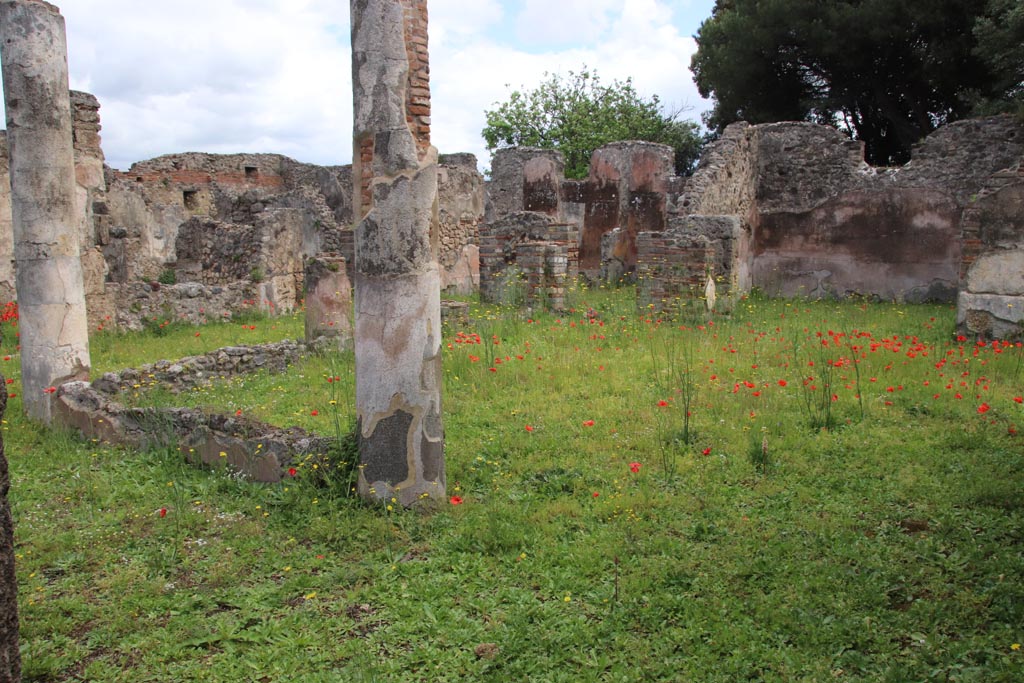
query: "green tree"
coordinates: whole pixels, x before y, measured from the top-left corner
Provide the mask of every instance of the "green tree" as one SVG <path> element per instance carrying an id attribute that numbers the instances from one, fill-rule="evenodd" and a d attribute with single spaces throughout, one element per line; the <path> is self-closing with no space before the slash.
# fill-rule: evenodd
<path id="1" fill-rule="evenodd" d="M 1019 0 L 989 0 L 987 12 L 976 21 L 974 32 L 976 40 L 975 54 L 984 61 L 996 78 L 994 94 L 988 97 L 980 94 L 977 108 L 981 113 L 1013 111 L 1024 118 L 1024 3 Z"/>
<path id="2" fill-rule="evenodd" d="M 680 111 L 665 114 L 657 95 L 648 100 L 638 95 L 630 79 L 603 85 L 597 73 L 584 67 L 579 73 L 570 71 L 567 79 L 555 74 L 545 74 L 546 79 L 536 89 L 524 92 L 515 89 L 508 100 L 485 112 L 487 124 L 482 133 L 489 150 L 517 146 L 529 146 L 560 150 L 565 157 L 567 178 L 584 178 L 587 174 L 592 151 L 607 143 L 625 140 L 640 140 L 670 145 L 675 151 L 676 173 L 687 174 L 694 168 L 703 143 L 697 123 L 680 119 Z"/>
<path id="3" fill-rule="evenodd" d="M 865 141 L 867 161 L 880 165 L 906 162 L 912 145 L 939 126 L 975 113 L 979 102 L 1004 101 L 1009 93 L 1005 81 L 1020 82 L 1020 64 L 994 56 L 1002 46 L 1008 55 L 1019 54 L 1019 42 L 1012 45 L 1012 37 L 987 33 L 979 21 L 1020 11 L 1020 0 L 832 0 L 717 0 L 712 16 L 702 24 L 696 36 L 698 47 L 690 65 L 701 94 L 716 102 L 705 123 L 717 131 L 737 119 L 757 123 L 785 120 L 807 120 L 833 125 Z"/>

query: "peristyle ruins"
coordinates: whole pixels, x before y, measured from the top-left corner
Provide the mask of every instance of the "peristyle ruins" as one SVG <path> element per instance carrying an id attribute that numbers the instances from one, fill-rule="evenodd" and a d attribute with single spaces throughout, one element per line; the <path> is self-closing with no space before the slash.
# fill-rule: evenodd
<path id="1" fill-rule="evenodd" d="M 501 300 L 513 282 L 555 305 L 575 274 L 593 280 L 638 277 L 643 306 L 702 290 L 708 273 L 716 279 L 723 311 L 731 298 L 756 288 L 775 296 L 840 297 L 854 295 L 909 302 L 933 300 L 958 303 L 960 329 L 968 335 L 1013 336 L 1021 319 L 1021 282 L 1023 125 L 1010 116 L 961 121 L 940 129 L 916 146 L 911 162 L 900 168 L 873 168 L 863 161 L 862 146 L 830 128 L 809 123 L 735 124 L 707 148 L 693 177 L 673 176 L 669 149 L 649 143 L 615 143 L 596 151 L 588 180 L 565 180 L 557 151 L 525 149 L 498 150 L 486 183 L 472 154 L 439 154 L 437 164 L 438 206 L 436 235 L 441 292 L 467 294 L 479 288 L 486 299 Z M 175 154 L 137 163 L 125 172 L 105 167 L 99 137 L 99 102 L 89 94 L 72 92 L 75 175 L 75 226 L 79 240 L 89 327 L 137 329 L 154 317 L 201 322 L 255 307 L 271 312 L 292 310 L 303 298 L 307 263 L 311 258 L 342 256 L 350 282 L 354 277 L 355 216 L 352 166 L 318 167 L 273 154 Z M 0 292 L 8 301 L 16 296 L 7 135 L 0 133 Z"/>
<path id="2" fill-rule="evenodd" d="M 7 130 L 0 133 L 0 297 L 19 302 L 24 409 L 35 420 L 63 422 L 90 437 L 146 445 L 145 411 L 128 410 L 114 402 L 120 384 L 137 369 L 89 380 L 89 329 L 136 328 L 165 318 L 198 323 L 256 308 L 272 314 L 307 305 L 307 341 L 272 348 L 234 348 L 145 369 L 168 383 L 199 381 L 210 368 L 226 374 L 288 362 L 324 333 L 340 348 L 355 344 L 357 413 L 361 460 L 358 488 L 363 498 L 409 504 L 445 496 L 441 385 L 441 292 L 480 293 L 484 300 L 563 308 L 573 280 L 637 283 L 638 307 L 661 309 L 705 306 L 725 315 L 738 298 L 754 289 L 782 297 L 848 297 L 956 303 L 959 332 L 981 338 L 1021 337 L 1024 318 L 1024 123 L 1009 116 L 960 121 L 919 142 L 909 163 L 899 168 L 872 168 L 864 162 L 863 145 L 830 128 L 808 123 L 734 124 L 706 149 L 693 177 L 678 177 L 672 170 L 672 149 L 651 143 L 619 142 L 595 150 L 587 180 L 566 180 L 561 155 L 548 149 L 502 149 L 494 155 L 486 184 L 471 154 L 440 155 L 431 145 L 427 0 L 352 0 L 354 164 L 322 168 L 273 154 L 174 154 L 136 163 L 125 172 L 105 166 L 100 136 L 100 102 L 91 94 L 69 91 L 64 23 L 57 8 L 41 0 L 0 0 L 0 24 Z M 227 417 L 179 410 L 169 417 L 173 433 L 197 460 L 214 461 L 219 451 L 257 480 L 276 481 L 293 453 L 323 448 L 322 439 Z M 0 681 L 18 677 L 7 469 L 0 444 Z M 251 445 L 269 443 L 254 466 Z"/>
<path id="3" fill-rule="evenodd" d="M 30 414 L 48 421 L 55 389 L 88 377 L 88 329 L 129 328 L 163 320 L 208 321 L 256 308 L 274 314 L 307 304 L 307 340 L 330 333 L 341 348 L 357 345 L 357 377 L 386 377 L 395 384 L 358 382 L 357 401 L 365 453 L 409 449 L 401 463 L 369 469 L 360 487 L 368 498 L 401 495 L 403 503 L 444 491 L 439 362 L 441 292 L 480 293 L 483 299 L 561 308 L 572 280 L 637 282 L 638 306 L 657 309 L 708 305 L 725 314 L 740 296 L 756 288 L 772 296 L 847 297 L 956 303 L 959 332 L 985 338 L 1019 336 L 1024 310 L 1024 124 L 1009 116 L 960 121 L 919 142 L 908 165 L 877 169 L 863 162 L 863 146 L 831 128 L 808 123 L 734 124 L 706 149 L 692 178 L 674 175 L 671 149 L 653 143 L 617 142 L 596 150 L 586 180 L 566 180 L 558 152 L 535 149 L 499 149 L 485 183 L 472 154 L 439 155 L 430 144 L 430 100 L 425 1 L 353 2 L 354 165 L 322 168 L 273 154 L 174 154 L 136 163 L 125 172 L 104 165 L 98 100 L 88 93 L 68 92 L 60 11 L 40 0 L 3 0 L 8 131 L 0 134 L 0 294 L 20 303 L 26 392 Z M 229 360 L 265 358 L 264 351 L 239 349 L 222 355 Z M 25 74 L 54 87 L 21 90 Z M 99 404 L 80 396 L 64 405 Z"/>

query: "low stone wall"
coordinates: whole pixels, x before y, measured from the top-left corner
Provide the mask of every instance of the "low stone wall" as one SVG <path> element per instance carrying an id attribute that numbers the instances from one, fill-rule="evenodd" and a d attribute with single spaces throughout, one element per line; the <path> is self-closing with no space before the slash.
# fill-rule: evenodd
<path id="1" fill-rule="evenodd" d="M 284 341 L 259 345 L 225 347 L 203 355 L 186 357 L 176 361 L 163 360 L 140 367 L 105 373 L 91 384 L 93 389 L 110 396 L 133 389 L 159 385 L 174 392 L 193 387 L 208 384 L 212 381 L 263 370 L 280 373 L 299 360 L 307 351 L 306 344 L 296 341 Z"/>
<path id="2" fill-rule="evenodd" d="M 176 447 L 187 461 L 218 467 L 230 467 L 255 481 L 274 483 L 286 478 L 288 468 L 310 454 L 326 456 L 332 444 L 332 439 L 313 435 L 298 428 L 282 429 L 243 417 L 208 413 L 198 409 L 174 408 L 127 408 L 104 395 L 85 382 L 78 381 L 61 384 L 54 398 L 54 424 L 62 425 L 78 433 L 85 439 L 142 449 L 149 448 Z"/>

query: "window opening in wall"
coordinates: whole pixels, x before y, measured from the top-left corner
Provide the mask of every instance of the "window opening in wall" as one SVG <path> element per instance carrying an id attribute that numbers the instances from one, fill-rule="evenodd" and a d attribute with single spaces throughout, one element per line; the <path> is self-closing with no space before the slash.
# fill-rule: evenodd
<path id="1" fill-rule="evenodd" d="M 198 209 L 198 190 L 183 190 L 183 202 L 186 209 L 190 210 L 194 210 Z"/>
<path id="2" fill-rule="evenodd" d="M 258 168 L 251 166 L 244 167 L 244 171 L 246 179 L 254 179 L 258 177 Z"/>
<path id="3" fill-rule="evenodd" d="M 142 183 L 144 179 L 143 178 L 142 176 L 138 176 L 135 180 L 139 183 Z"/>

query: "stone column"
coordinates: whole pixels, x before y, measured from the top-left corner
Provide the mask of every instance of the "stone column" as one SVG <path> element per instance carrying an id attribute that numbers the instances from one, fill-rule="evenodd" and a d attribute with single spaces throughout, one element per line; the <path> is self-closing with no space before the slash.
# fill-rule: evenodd
<path id="1" fill-rule="evenodd" d="M 9 481 L 7 462 L 5 458 L 2 432 L 0 432 L 0 683 L 15 683 L 20 680 L 20 662 L 18 636 L 17 587 L 14 563 L 14 545 L 13 528 L 8 499 Z M 0 391 L 0 419 L 6 410 L 7 395 L 6 391 Z M 4 386 L 4 379 L 0 374 L 0 386 Z"/>
<path id="2" fill-rule="evenodd" d="M 437 154 L 429 140 L 430 110 L 427 51 L 427 0 L 351 0 L 354 114 L 354 205 L 358 223 L 355 229 L 355 339 L 356 399 L 361 465 L 358 489 L 363 499 L 389 501 L 393 497 L 406 507 L 424 499 L 442 499 L 446 493 L 441 412 L 441 337 L 437 215 Z"/>
<path id="3" fill-rule="evenodd" d="M 71 379 L 87 379 L 90 364 L 82 266 L 80 260 L 75 176 L 68 83 L 67 53 L 64 20 L 55 6 L 40 0 L 0 0 L 0 40 L 10 160 L 10 174 L 24 406 L 28 416 L 49 423 L 51 418 L 51 395 L 44 390 Z"/>

